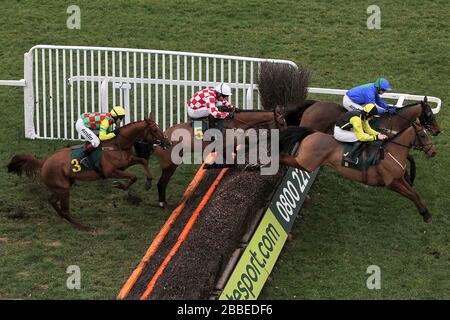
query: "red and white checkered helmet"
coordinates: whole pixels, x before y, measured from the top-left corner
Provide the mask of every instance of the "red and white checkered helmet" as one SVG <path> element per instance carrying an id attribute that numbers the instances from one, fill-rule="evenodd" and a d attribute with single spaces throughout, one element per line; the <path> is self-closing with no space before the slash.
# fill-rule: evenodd
<path id="1" fill-rule="evenodd" d="M 218 83 L 214 88 L 215 91 L 225 96 L 231 96 L 232 94 L 231 89 L 228 84 L 224 83 Z"/>

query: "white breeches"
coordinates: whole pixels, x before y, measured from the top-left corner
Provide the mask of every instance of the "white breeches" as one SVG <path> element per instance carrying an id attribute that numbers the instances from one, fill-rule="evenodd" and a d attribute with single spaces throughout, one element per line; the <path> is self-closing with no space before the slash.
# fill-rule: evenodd
<path id="1" fill-rule="evenodd" d="M 189 107 L 187 107 L 188 109 L 188 114 L 190 118 L 192 118 L 196 119 L 197 118 L 201 118 L 209 116 L 210 113 L 208 108 L 203 108 L 195 109 L 195 110 Z"/>
<path id="2" fill-rule="evenodd" d="M 334 138 L 339 141 L 344 142 L 354 142 L 358 141 L 358 139 L 353 131 L 344 130 L 337 126 L 335 126 L 334 129 Z"/>
<path id="3" fill-rule="evenodd" d="M 349 111 L 358 110 L 362 110 L 363 108 L 361 105 L 357 104 L 350 99 L 347 95 L 344 95 L 343 100 L 343 104 L 344 108 L 348 110 Z"/>
<path id="4" fill-rule="evenodd" d="M 76 123 L 76 129 L 79 134 L 86 140 L 88 141 L 96 148 L 99 146 L 100 142 L 99 138 L 97 137 L 93 131 L 85 126 L 83 119 L 79 118 Z"/>

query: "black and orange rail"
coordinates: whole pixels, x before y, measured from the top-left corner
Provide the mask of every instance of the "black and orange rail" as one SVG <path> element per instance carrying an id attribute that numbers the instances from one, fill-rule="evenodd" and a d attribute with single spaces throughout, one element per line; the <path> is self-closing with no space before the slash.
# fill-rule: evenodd
<path id="1" fill-rule="evenodd" d="M 145 300 L 150 299 L 201 299 L 222 298 L 233 287 L 230 278 L 236 278 L 238 260 L 245 256 L 245 250 L 260 223 L 264 221 L 273 199 L 286 182 L 287 176 L 292 174 L 292 169 L 283 169 L 275 176 L 262 176 L 257 172 L 247 172 L 236 168 L 206 169 L 202 165 L 185 191 L 178 205 L 173 211 L 118 294 L 117 299 Z"/>

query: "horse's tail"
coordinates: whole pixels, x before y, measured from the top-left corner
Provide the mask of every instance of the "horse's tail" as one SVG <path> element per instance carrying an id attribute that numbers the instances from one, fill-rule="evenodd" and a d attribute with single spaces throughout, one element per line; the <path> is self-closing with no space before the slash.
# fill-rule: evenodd
<path id="1" fill-rule="evenodd" d="M 24 173 L 29 177 L 34 175 L 44 164 L 45 160 L 39 160 L 33 155 L 29 153 L 21 153 L 23 154 L 18 154 L 13 157 L 7 166 L 8 171 L 9 173 L 13 172 L 20 176 Z"/>
<path id="2" fill-rule="evenodd" d="M 295 143 L 300 142 L 306 137 L 311 134 L 315 132 L 315 130 L 305 127 L 288 127 L 287 129 L 280 132 L 280 138 L 279 136 L 280 146 L 280 151 L 285 153 L 287 152 L 291 152 L 292 148 L 294 147 Z"/>
<path id="3" fill-rule="evenodd" d="M 299 126 L 304 112 L 315 103 L 318 101 L 314 100 L 308 100 L 310 99 L 303 101 L 303 104 L 299 105 L 287 105 L 284 111 L 285 111 L 285 116 L 286 122 L 288 126 Z"/>

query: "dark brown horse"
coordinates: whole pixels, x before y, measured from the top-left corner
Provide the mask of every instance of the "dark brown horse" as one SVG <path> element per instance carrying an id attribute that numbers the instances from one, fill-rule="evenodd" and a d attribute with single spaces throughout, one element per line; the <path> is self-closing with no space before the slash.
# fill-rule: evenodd
<path id="1" fill-rule="evenodd" d="M 418 118 L 422 125 L 431 131 L 435 137 L 440 133 L 440 128 L 432 111 L 428 103 L 428 98 L 424 96 L 424 100 L 418 103 L 410 104 L 398 109 L 395 115 L 383 114 L 380 118 L 377 127 L 390 131 L 393 133 L 400 131 L 407 127 Z M 308 127 L 321 132 L 332 134 L 337 119 L 347 111 L 343 106 L 336 103 L 311 100 L 301 108 L 302 114 L 300 118 L 300 127 Z"/>
<path id="2" fill-rule="evenodd" d="M 99 172 L 93 170 L 74 173 L 71 169 L 71 148 L 65 148 L 57 151 L 45 160 L 40 160 L 36 158 L 31 154 L 19 154 L 14 156 L 8 165 L 8 172 L 13 172 L 20 175 L 24 173 L 28 176 L 32 175 L 40 168 L 42 180 L 51 192 L 49 201 L 59 216 L 67 220 L 78 229 L 88 230 L 90 228 L 74 220 L 70 214 L 70 190 L 75 180 L 86 181 L 92 181 L 101 178 L 110 178 L 129 179 L 127 184 L 118 183 L 114 186 L 123 190 L 128 190 L 132 184 L 136 183 L 137 178 L 135 175 L 124 170 L 133 165 L 138 164 L 142 165 L 145 171 L 147 179 L 147 188 L 149 188 L 152 176 L 149 170 L 147 160 L 133 156 L 133 144 L 139 139 L 160 145 L 162 148 L 166 148 L 168 143 L 163 132 L 152 119 L 145 119 L 145 120 L 132 123 L 120 128 L 118 135 L 113 139 L 103 142 L 100 147 L 103 149 L 101 161 L 101 168 Z"/>
<path id="3" fill-rule="evenodd" d="M 194 148 L 194 137 L 191 122 L 187 122 L 173 126 L 166 130 L 165 134 L 172 143 L 172 147 L 164 150 L 158 146 L 155 151 L 162 171 L 161 176 L 157 184 L 159 197 L 159 206 L 163 208 L 166 204 L 166 189 L 168 184 L 178 165 L 174 164 L 171 158 L 172 149 L 180 143 L 185 144 L 186 149 L 193 150 Z M 256 111 L 246 110 L 235 112 L 233 119 L 224 119 L 224 128 L 229 129 L 241 129 L 246 130 L 252 128 L 268 129 L 281 128 L 286 126 L 284 115 L 280 108 L 276 107 L 273 111 Z M 189 132 L 189 139 L 185 140 L 180 139 L 178 140 L 174 139 L 174 132 L 178 129 L 183 129 Z M 203 141 L 202 150 L 212 142 Z"/>
<path id="4" fill-rule="evenodd" d="M 381 160 L 379 164 L 368 168 L 367 172 L 362 172 L 349 168 L 341 166 L 341 162 L 344 145 L 335 140 L 333 136 L 302 127 L 290 127 L 280 135 L 280 148 L 288 146 L 298 141 L 300 142 L 299 146 L 294 156 L 283 154 L 280 155 L 280 163 L 306 171 L 313 171 L 323 165 L 328 166 L 350 179 L 372 186 L 384 186 L 398 193 L 414 202 L 425 222 L 431 222 L 431 215 L 417 193 L 408 183 L 404 177 L 406 159 L 410 149 L 414 147 L 425 152 L 430 157 L 435 156 L 436 150 L 431 141 L 431 138 L 420 124 L 413 124 L 399 132 L 391 138 L 384 144 L 385 152 L 384 160 Z"/>

